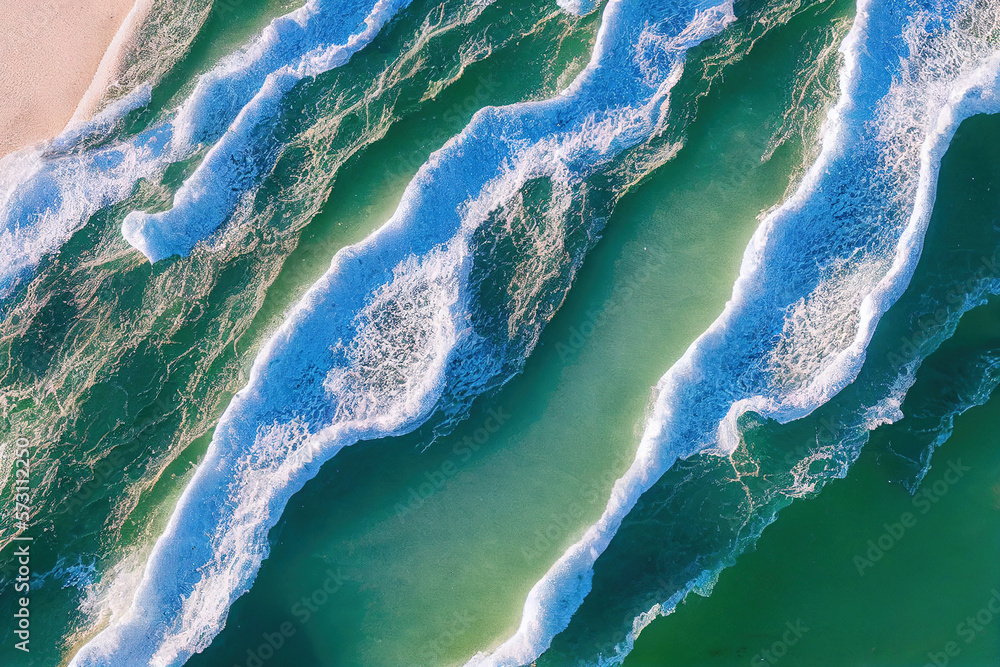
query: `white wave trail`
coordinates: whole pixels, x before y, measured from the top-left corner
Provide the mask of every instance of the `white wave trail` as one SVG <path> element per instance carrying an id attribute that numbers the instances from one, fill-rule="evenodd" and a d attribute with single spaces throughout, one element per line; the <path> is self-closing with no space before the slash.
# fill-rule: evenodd
<path id="1" fill-rule="evenodd" d="M 528 594 L 518 631 L 492 652 L 477 654 L 468 666 L 525 665 L 538 658 L 565 627 L 590 591 L 594 564 L 640 497 L 679 459 L 704 450 L 727 456 L 738 446 L 737 418 L 749 410 L 784 423 L 808 415 L 856 378 L 877 323 L 910 282 L 933 206 L 940 161 L 960 122 L 971 115 L 1000 111 L 1000 34 L 997 7 L 987 2 L 959 2 L 952 14 L 942 16 L 938 5 L 876 0 L 859 0 L 856 21 L 842 45 L 841 96 L 825 122 L 822 150 L 795 194 L 763 220 L 747 248 L 732 297 L 721 315 L 659 382 L 634 463 L 614 487 L 603 516 L 558 560 Z"/>
<path id="2" fill-rule="evenodd" d="M 231 603 L 249 588 L 268 550 L 267 532 L 275 525 L 289 498 L 345 445 L 411 431 L 430 417 L 444 392 L 467 397 L 504 380 L 504 348 L 495 348 L 472 329 L 470 271 L 476 252 L 473 233 L 491 219 L 497 234 L 510 233 L 503 215 L 527 183 L 544 177 L 555 183 L 552 210 L 562 211 L 572 188 L 628 148 L 648 139 L 659 126 L 689 47 L 718 32 L 733 19 L 730 3 L 616 0 L 608 5 L 590 64 L 567 90 L 551 100 L 479 110 L 467 128 L 432 156 L 409 185 L 394 216 L 365 241 L 337 252 L 326 275 L 314 284 L 255 360 L 247 386 L 236 395 L 221 419 L 209 449 L 153 550 L 128 610 L 82 648 L 70 663 L 75 667 L 103 666 L 176 665 L 206 646 L 223 627 Z M 512 329 L 537 327 L 538 309 L 527 308 Z"/>
<path id="3" fill-rule="evenodd" d="M 166 7 L 154 5 L 154 0 L 136 0 L 113 38 L 101 60 L 93 78 L 62 134 L 80 125 L 84 125 L 98 112 L 106 108 L 115 89 L 124 87 L 128 90 L 145 85 L 149 86 L 165 71 L 164 67 L 172 66 L 181 53 L 185 52 L 207 16 L 210 3 L 205 0 L 189 0 Z M 153 48 L 159 47 L 156 60 L 159 67 L 143 67 L 145 76 L 137 86 L 128 86 L 135 81 L 129 75 L 131 68 L 141 69 L 135 61 L 140 42 Z M 157 38 L 163 36 L 149 29 L 157 24 L 171 28 L 169 43 Z"/>
<path id="4" fill-rule="evenodd" d="M 579 16 L 585 16 L 594 10 L 599 3 L 598 0 L 557 0 L 557 4 L 565 11 L 571 14 Z"/>
<path id="5" fill-rule="evenodd" d="M 94 153 L 60 154 L 72 149 L 86 137 L 103 135 L 118 123 L 126 113 L 149 102 L 150 88 L 143 86 L 113 104 L 89 121 L 73 124 L 46 146 L 24 149 L 0 158 L 0 299 L 6 298 L 21 281 L 35 269 L 44 256 L 55 251 L 100 208 L 127 197 L 135 182 L 151 173 L 149 167 L 163 150 L 163 135 L 154 132 L 146 133 L 131 145 L 120 145 Z M 91 177 L 92 173 L 101 173 L 99 178 Z"/>
<path id="6" fill-rule="evenodd" d="M 172 210 L 155 214 L 131 212 L 122 225 L 123 236 L 152 262 L 174 255 L 187 255 L 197 242 L 215 230 L 230 215 L 241 195 L 252 188 L 255 181 L 273 159 L 272 151 L 261 148 L 276 141 L 268 136 L 272 120 L 279 114 L 281 100 L 296 83 L 343 65 L 355 53 L 372 41 L 391 17 L 409 4 L 409 0 L 378 0 L 364 19 L 361 30 L 349 34 L 343 41 L 332 46 L 314 46 L 329 34 L 329 27 L 311 17 L 322 9 L 320 2 L 310 2 L 301 10 L 272 24 L 250 52 L 240 53 L 234 65 L 227 63 L 198 83 L 204 89 L 222 85 L 228 89 L 239 72 L 256 80 L 263 71 L 269 70 L 256 93 L 247 101 L 240 99 L 236 106 L 243 105 L 233 123 L 175 195 Z M 205 102 L 183 108 L 176 122 L 178 139 L 190 147 L 202 142 L 197 130 L 202 124 L 190 119 L 205 113 Z M 291 61 L 279 66 L 265 56 L 273 53 L 278 41 L 303 43 L 295 50 L 304 52 Z M 217 93 L 199 95 L 197 90 L 194 99 L 216 102 Z M 353 28 L 354 17 L 349 17 L 340 28 Z"/>
<path id="7" fill-rule="evenodd" d="M 227 170 L 219 164 L 238 156 L 262 160 L 251 150 L 269 113 L 274 114 L 282 95 L 298 80 L 343 65 L 353 54 L 367 45 L 396 12 L 407 5 L 409 0 L 371 0 L 348 6 L 331 0 L 310 0 L 302 7 L 271 22 L 253 42 L 224 59 L 202 76 L 174 116 L 130 139 L 90 150 L 80 150 L 81 142 L 105 139 L 128 112 L 149 102 L 150 86 L 140 86 L 90 121 L 74 122 L 50 144 L 8 155 L 0 161 L 0 299 L 4 298 L 34 270 L 43 257 L 55 251 L 99 209 L 127 199 L 140 179 L 156 178 L 171 164 L 192 156 L 203 145 L 218 142 L 192 181 L 178 195 L 181 206 L 188 200 L 218 201 L 202 219 L 201 238 L 218 225 L 219 211 L 236 195 L 229 187 L 247 185 L 249 171 Z M 138 215 L 127 219 L 122 233 L 148 256 L 159 258 L 173 253 L 186 254 L 197 240 L 176 231 L 172 235 Z M 223 172 L 233 178 L 219 188 Z M 214 178 L 204 176 L 213 167 L 220 171 Z M 216 189 L 208 199 L 206 188 Z"/>

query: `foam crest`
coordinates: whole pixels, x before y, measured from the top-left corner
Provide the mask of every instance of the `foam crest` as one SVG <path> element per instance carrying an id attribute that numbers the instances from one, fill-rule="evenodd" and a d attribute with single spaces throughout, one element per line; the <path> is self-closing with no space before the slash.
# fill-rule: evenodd
<path id="1" fill-rule="evenodd" d="M 597 0 L 557 0 L 557 4 L 565 11 L 571 14 L 579 16 L 584 16 L 594 11 L 599 3 Z"/>
<path id="2" fill-rule="evenodd" d="M 134 90 L 113 102 L 89 119 L 80 121 L 71 121 L 67 126 L 46 148 L 45 153 L 49 156 L 68 153 L 79 148 L 86 142 L 98 142 L 110 138 L 127 114 L 146 106 L 150 103 L 152 95 L 152 85 L 147 83 L 139 86 Z"/>
<path id="3" fill-rule="evenodd" d="M 122 224 L 123 236 L 153 263 L 172 255 L 187 255 L 196 243 L 217 229 L 232 212 L 241 197 L 250 192 L 273 164 L 279 147 L 272 130 L 284 96 L 297 82 L 340 66 L 370 42 L 393 15 L 408 4 L 408 0 L 379 0 L 362 20 L 362 28 L 356 32 L 358 15 L 350 12 L 340 15 L 316 0 L 271 24 L 249 50 L 233 55 L 200 80 L 192 96 L 179 111 L 176 121 L 178 150 L 190 151 L 203 142 L 215 140 L 214 129 L 225 126 L 229 114 L 237 113 L 228 128 L 175 195 L 171 210 L 154 214 L 131 212 Z M 331 46 L 313 46 L 332 39 Z"/>
<path id="4" fill-rule="evenodd" d="M 209 449 L 154 547 L 129 609 L 74 656 L 72 665 L 176 665 L 204 647 L 223 627 L 230 604 L 249 588 L 268 549 L 267 535 L 292 495 L 345 445 L 415 430 L 435 413 L 456 414 L 463 409 L 444 400 L 466 402 L 485 389 L 497 386 L 522 364 L 535 339 L 529 335 L 527 347 L 491 342 L 474 325 L 472 268 L 481 249 L 474 241 L 483 230 L 500 239 L 510 234 L 522 192 L 540 179 L 554 184 L 541 206 L 556 218 L 570 210 L 567 199 L 588 176 L 607 166 L 622 151 L 645 140 L 656 130 L 684 57 L 684 45 L 716 33 L 733 19 L 730 4 L 620 1 L 609 4 L 592 61 L 565 93 L 550 100 L 479 110 L 465 130 L 434 154 L 411 181 L 395 214 L 367 240 L 337 252 L 329 271 L 309 290 L 255 360 L 247 386 L 236 395 L 220 421 Z M 536 305 L 540 299 L 559 298 L 557 286 L 533 293 L 533 286 L 551 275 L 545 261 L 521 267 L 512 331 L 537 332 L 553 311 Z M 639 54 L 634 46 L 645 31 L 655 35 Z M 579 265 L 585 246 L 567 264 Z M 656 76 L 644 66 L 657 62 Z M 703 34 L 684 29 L 696 23 Z"/>
<path id="5" fill-rule="evenodd" d="M 974 114 L 1000 110 L 997 75 L 999 42 L 997 6 L 986 2 L 963 2 L 942 13 L 938 4 L 860 0 L 854 24 L 841 47 L 840 99 L 826 119 L 820 153 L 795 193 L 779 208 L 764 218 L 747 248 L 733 294 L 722 315 L 659 381 L 634 463 L 614 487 L 603 516 L 552 567 L 528 594 L 519 630 L 490 654 L 478 654 L 468 665 L 525 665 L 538 658 L 565 627 L 590 590 L 594 565 L 640 497 L 679 459 L 704 450 L 730 455 L 740 443 L 736 420 L 748 410 L 784 423 L 810 414 L 856 378 L 878 320 L 902 293 L 912 276 L 932 209 L 940 161 L 960 121 Z"/>
<path id="6" fill-rule="evenodd" d="M 42 258 L 56 250 L 98 210 L 128 197 L 138 179 L 150 177 L 160 171 L 160 163 L 170 138 L 168 128 L 144 132 L 132 142 L 119 144 L 91 152 L 49 155 L 44 148 L 32 148 L 9 155 L 0 160 L 0 246 L 4 251 L 0 256 L 0 298 L 4 298 L 37 267 Z M 84 128 L 72 127 L 66 138 L 58 137 L 52 143 L 54 151 L 76 144 L 89 135 L 82 133 L 88 130 L 98 132 L 117 121 L 114 115 L 126 113 L 131 108 L 127 101 L 124 105 L 108 108 L 109 115 L 101 114 Z"/>
<path id="7" fill-rule="evenodd" d="M 136 0 L 103 57 L 92 81 L 82 98 L 66 129 L 85 121 L 140 87 L 153 85 L 186 54 L 208 15 L 212 4 L 211 0 L 181 0 L 169 3 L 156 3 L 151 0 Z"/>
<path id="8" fill-rule="evenodd" d="M 185 254 L 229 215 L 239 198 L 254 188 L 257 176 L 271 166 L 278 146 L 270 133 L 283 96 L 297 81 L 344 64 L 353 53 L 367 45 L 406 0 L 388 0 L 337 7 L 325 0 L 311 0 L 305 6 L 272 21 L 256 39 L 202 75 L 190 95 L 171 118 L 131 139 L 104 145 L 126 114 L 150 102 L 151 84 L 138 84 L 89 121 L 74 119 L 59 137 L 41 148 L 24 150 L 0 159 L 0 248 L 5 249 L 0 264 L 0 299 L 4 297 L 35 270 L 42 258 L 58 249 L 100 209 L 129 198 L 139 180 L 159 177 L 170 164 L 189 158 L 206 143 L 215 143 L 202 165 L 176 196 L 177 212 L 170 220 L 181 218 L 181 224 L 158 225 L 143 213 L 127 217 L 122 230 L 127 239 L 154 261 L 174 253 Z M 202 3 L 192 1 L 183 6 L 177 16 L 205 18 Z M 133 29 L 144 20 L 138 8 L 130 23 Z"/>
<path id="9" fill-rule="evenodd" d="M 467 312 L 467 307 L 460 306 L 462 275 L 467 269 L 465 238 L 456 238 L 451 249 L 435 249 L 422 262 L 411 256 L 394 269 L 392 282 L 375 292 L 372 299 L 354 318 L 353 325 L 359 333 L 349 345 L 334 349 L 334 354 L 345 356 L 347 363 L 330 370 L 322 383 L 331 400 L 337 401 L 338 420 L 350 419 L 374 423 L 393 418 L 393 406 L 402 403 L 406 414 L 415 416 L 425 413 L 430 406 L 422 405 L 420 398 L 434 395 L 434 386 L 439 384 L 451 349 L 458 346 L 462 337 L 468 334 L 469 323 L 456 314 Z M 418 397 L 417 403 L 408 404 L 410 397 Z"/>

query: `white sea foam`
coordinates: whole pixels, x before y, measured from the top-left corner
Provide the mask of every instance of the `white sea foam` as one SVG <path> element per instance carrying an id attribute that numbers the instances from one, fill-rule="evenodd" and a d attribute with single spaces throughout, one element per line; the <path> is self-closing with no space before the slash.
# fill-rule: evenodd
<path id="1" fill-rule="evenodd" d="M 518 631 L 492 652 L 477 655 L 468 665 L 525 665 L 539 657 L 566 626 L 590 590 L 594 565 L 636 502 L 679 458 L 707 450 L 728 456 L 738 445 L 737 418 L 750 410 L 784 423 L 809 414 L 856 378 L 878 321 L 906 287 L 915 268 L 933 204 L 940 161 L 960 121 L 974 114 L 1000 111 L 998 8 L 986 2 L 964 2 L 950 16 L 940 16 L 937 4 L 921 8 L 883 0 L 860 0 L 854 25 L 842 45 L 841 96 L 824 125 L 821 153 L 792 197 L 762 221 L 746 251 L 732 298 L 720 317 L 660 380 L 634 463 L 614 487 L 605 512 L 529 592 Z"/>
<path id="2" fill-rule="evenodd" d="M 207 17 L 212 4 L 211 0 L 180 0 L 168 3 L 156 3 L 152 0 L 136 0 L 103 56 L 96 73 L 78 105 L 64 132 L 79 124 L 84 124 L 95 114 L 141 86 L 153 86 L 186 53 Z"/>
<path id="3" fill-rule="evenodd" d="M 122 230 L 126 239 L 152 262 L 174 255 L 187 255 L 197 242 L 215 230 L 232 212 L 241 196 L 253 188 L 260 175 L 273 163 L 277 140 L 270 134 L 283 97 L 299 81 L 341 66 L 373 39 L 389 19 L 408 4 L 410 0 L 378 0 L 367 12 L 358 31 L 358 14 L 329 11 L 320 0 L 312 0 L 300 10 L 272 22 L 252 47 L 230 58 L 201 79 L 191 99 L 182 107 L 175 122 L 175 141 L 189 150 L 213 137 L 205 133 L 219 124 L 209 121 L 225 103 L 239 111 L 229 128 L 175 195 L 173 208 L 153 215 L 135 211 L 126 217 Z M 332 39 L 333 45 L 322 46 Z"/>
<path id="4" fill-rule="evenodd" d="M 595 10 L 599 3 L 599 0 L 557 0 L 557 4 L 566 12 L 579 16 L 584 16 Z"/>
<path id="5" fill-rule="evenodd" d="M 264 137 L 285 93 L 297 81 L 344 64 L 352 54 L 369 43 L 394 13 L 408 4 L 408 0 L 375 0 L 350 7 L 334 6 L 332 0 L 309 0 L 306 5 L 274 21 L 250 44 L 226 58 L 198 79 L 194 89 L 173 117 L 129 140 L 89 150 L 73 150 L 83 142 L 105 139 L 125 114 L 149 102 L 151 86 L 140 85 L 90 120 L 74 119 L 62 134 L 47 145 L 16 152 L 0 161 L 0 299 L 32 272 L 44 256 L 56 250 L 98 210 L 128 198 L 139 179 L 158 177 L 169 164 L 191 157 L 202 145 L 215 143 L 204 163 L 177 195 L 178 210 L 157 218 L 138 213 L 126 218 L 122 233 L 151 259 L 189 252 L 194 243 L 215 229 L 233 207 L 239 195 L 254 186 L 256 174 L 265 169 L 274 152 L 255 144 Z M 129 25 L 142 21 L 139 9 Z"/>
<path id="6" fill-rule="evenodd" d="M 129 144 L 118 145 L 96 153 L 70 154 L 85 141 L 93 143 L 107 139 L 128 113 L 149 103 L 154 82 L 184 54 L 204 19 L 211 4 L 209 0 L 191 0 L 154 7 L 152 1 L 137 1 L 117 32 L 76 112 L 62 132 L 48 143 L 23 149 L 0 160 L 0 300 L 36 268 L 42 257 L 56 250 L 100 208 L 124 199 L 138 180 L 152 175 L 161 168 L 162 148 L 144 134 Z M 144 50 L 155 52 L 155 58 L 136 58 Z"/>
<path id="7" fill-rule="evenodd" d="M 94 76 L 63 133 L 77 125 L 84 124 L 94 115 L 102 98 L 104 97 L 122 66 L 121 62 L 127 50 L 127 46 L 136 36 L 142 24 L 153 9 L 153 0 L 137 0 L 123 21 L 102 59 Z"/>
<path id="8" fill-rule="evenodd" d="M 176 665 L 206 646 L 223 627 L 231 603 L 249 588 L 268 549 L 267 536 L 291 496 L 342 448 L 354 442 L 408 432 L 429 419 L 444 391 L 465 396 L 504 379 L 499 373 L 503 351 L 491 348 L 472 328 L 470 272 L 477 248 L 471 244 L 477 230 L 488 223 L 496 234 L 510 233 L 503 212 L 512 210 L 525 184 L 542 177 L 555 183 L 553 211 L 564 211 L 568 187 L 610 162 L 621 151 L 647 139 L 659 124 L 688 47 L 719 31 L 733 19 L 731 4 L 617 1 L 608 5 L 591 64 L 563 94 L 550 100 L 480 110 L 467 128 L 432 156 L 408 186 L 397 211 L 383 227 L 362 242 L 337 252 L 329 271 L 306 294 L 255 360 L 247 386 L 236 395 L 221 419 L 207 453 L 154 548 L 128 610 L 75 655 L 71 665 Z M 525 321 L 509 324 L 518 330 L 539 326 L 537 309 L 517 306 Z"/>
<path id="9" fill-rule="evenodd" d="M 127 98 L 85 124 L 72 126 L 65 137 L 58 137 L 48 146 L 25 149 L 0 158 L 0 298 L 4 298 L 35 268 L 44 256 L 56 250 L 97 210 L 127 197 L 138 179 L 154 174 L 164 147 L 162 133 L 148 131 L 131 143 L 117 145 L 94 152 L 64 154 L 59 152 L 62 147 L 77 144 L 89 128 L 97 132 L 117 122 L 116 114 L 126 114 L 135 98 Z"/>

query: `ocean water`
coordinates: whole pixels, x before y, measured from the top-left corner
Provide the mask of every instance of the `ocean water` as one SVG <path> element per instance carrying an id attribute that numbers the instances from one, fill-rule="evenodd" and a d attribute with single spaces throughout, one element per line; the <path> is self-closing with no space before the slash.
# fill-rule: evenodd
<path id="1" fill-rule="evenodd" d="M 1 518 L 0 661 L 17 665 L 718 665 L 755 664 L 852 665 L 995 664 L 1000 658 L 995 611 L 1000 471 L 995 451 L 1000 270 L 1000 34 L 1000 7 L 986 0 L 835 0 L 379 1 L 196 0 L 142 4 L 122 36 L 121 66 L 88 120 L 74 120 L 57 139 L 0 158 L 0 478 L 8 508 Z M 30 652 L 20 649 L 16 611 L 30 608 Z M 16 550 L 30 539 L 30 576 L 19 586 Z M 17 469 L 29 458 L 28 495 Z"/>
<path id="2" fill-rule="evenodd" d="M 1000 583 L 996 567 L 1000 543 L 990 529 L 1000 514 L 1000 460 L 993 446 L 1000 406 L 995 393 L 999 302 L 992 298 L 963 316 L 952 337 L 927 358 L 903 404 L 904 420 L 873 430 L 869 443 L 845 478 L 832 483 L 814 498 L 791 504 L 734 567 L 722 573 L 710 597 L 691 596 L 674 614 L 654 622 L 644 631 L 624 665 L 659 665 L 667 654 L 679 664 L 767 664 L 762 653 L 782 642 L 789 623 L 800 628 L 791 645 L 777 648 L 784 663 L 820 665 L 871 664 L 930 665 L 950 640 L 961 649 L 947 664 L 990 665 L 1000 656 L 1000 636 L 992 624 L 967 624 L 987 604 Z M 927 300 L 945 273 L 989 245 L 996 226 L 1000 125 L 996 116 L 977 116 L 961 126 L 944 160 L 937 206 L 923 257 L 905 298 Z M 900 341 L 919 341 L 930 329 L 907 326 L 914 312 L 901 301 L 887 316 L 899 320 Z M 921 443 L 946 436 L 948 440 L 933 452 L 923 485 L 910 492 L 925 463 L 911 454 L 927 451 Z M 901 516 L 913 515 L 912 525 L 899 532 Z M 964 470 L 961 477 L 947 471 L 954 466 Z"/>

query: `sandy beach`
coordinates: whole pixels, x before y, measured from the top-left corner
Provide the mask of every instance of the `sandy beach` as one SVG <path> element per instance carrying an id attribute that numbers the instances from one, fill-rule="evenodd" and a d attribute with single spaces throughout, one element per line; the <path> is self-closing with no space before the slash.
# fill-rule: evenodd
<path id="1" fill-rule="evenodd" d="M 0 156 L 27 145 L 57 135 L 70 119 L 91 83 L 106 51 L 133 4 L 133 0 L 48 0 L 42 3 L 19 0 L 0 0 L 0 132 Z"/>

